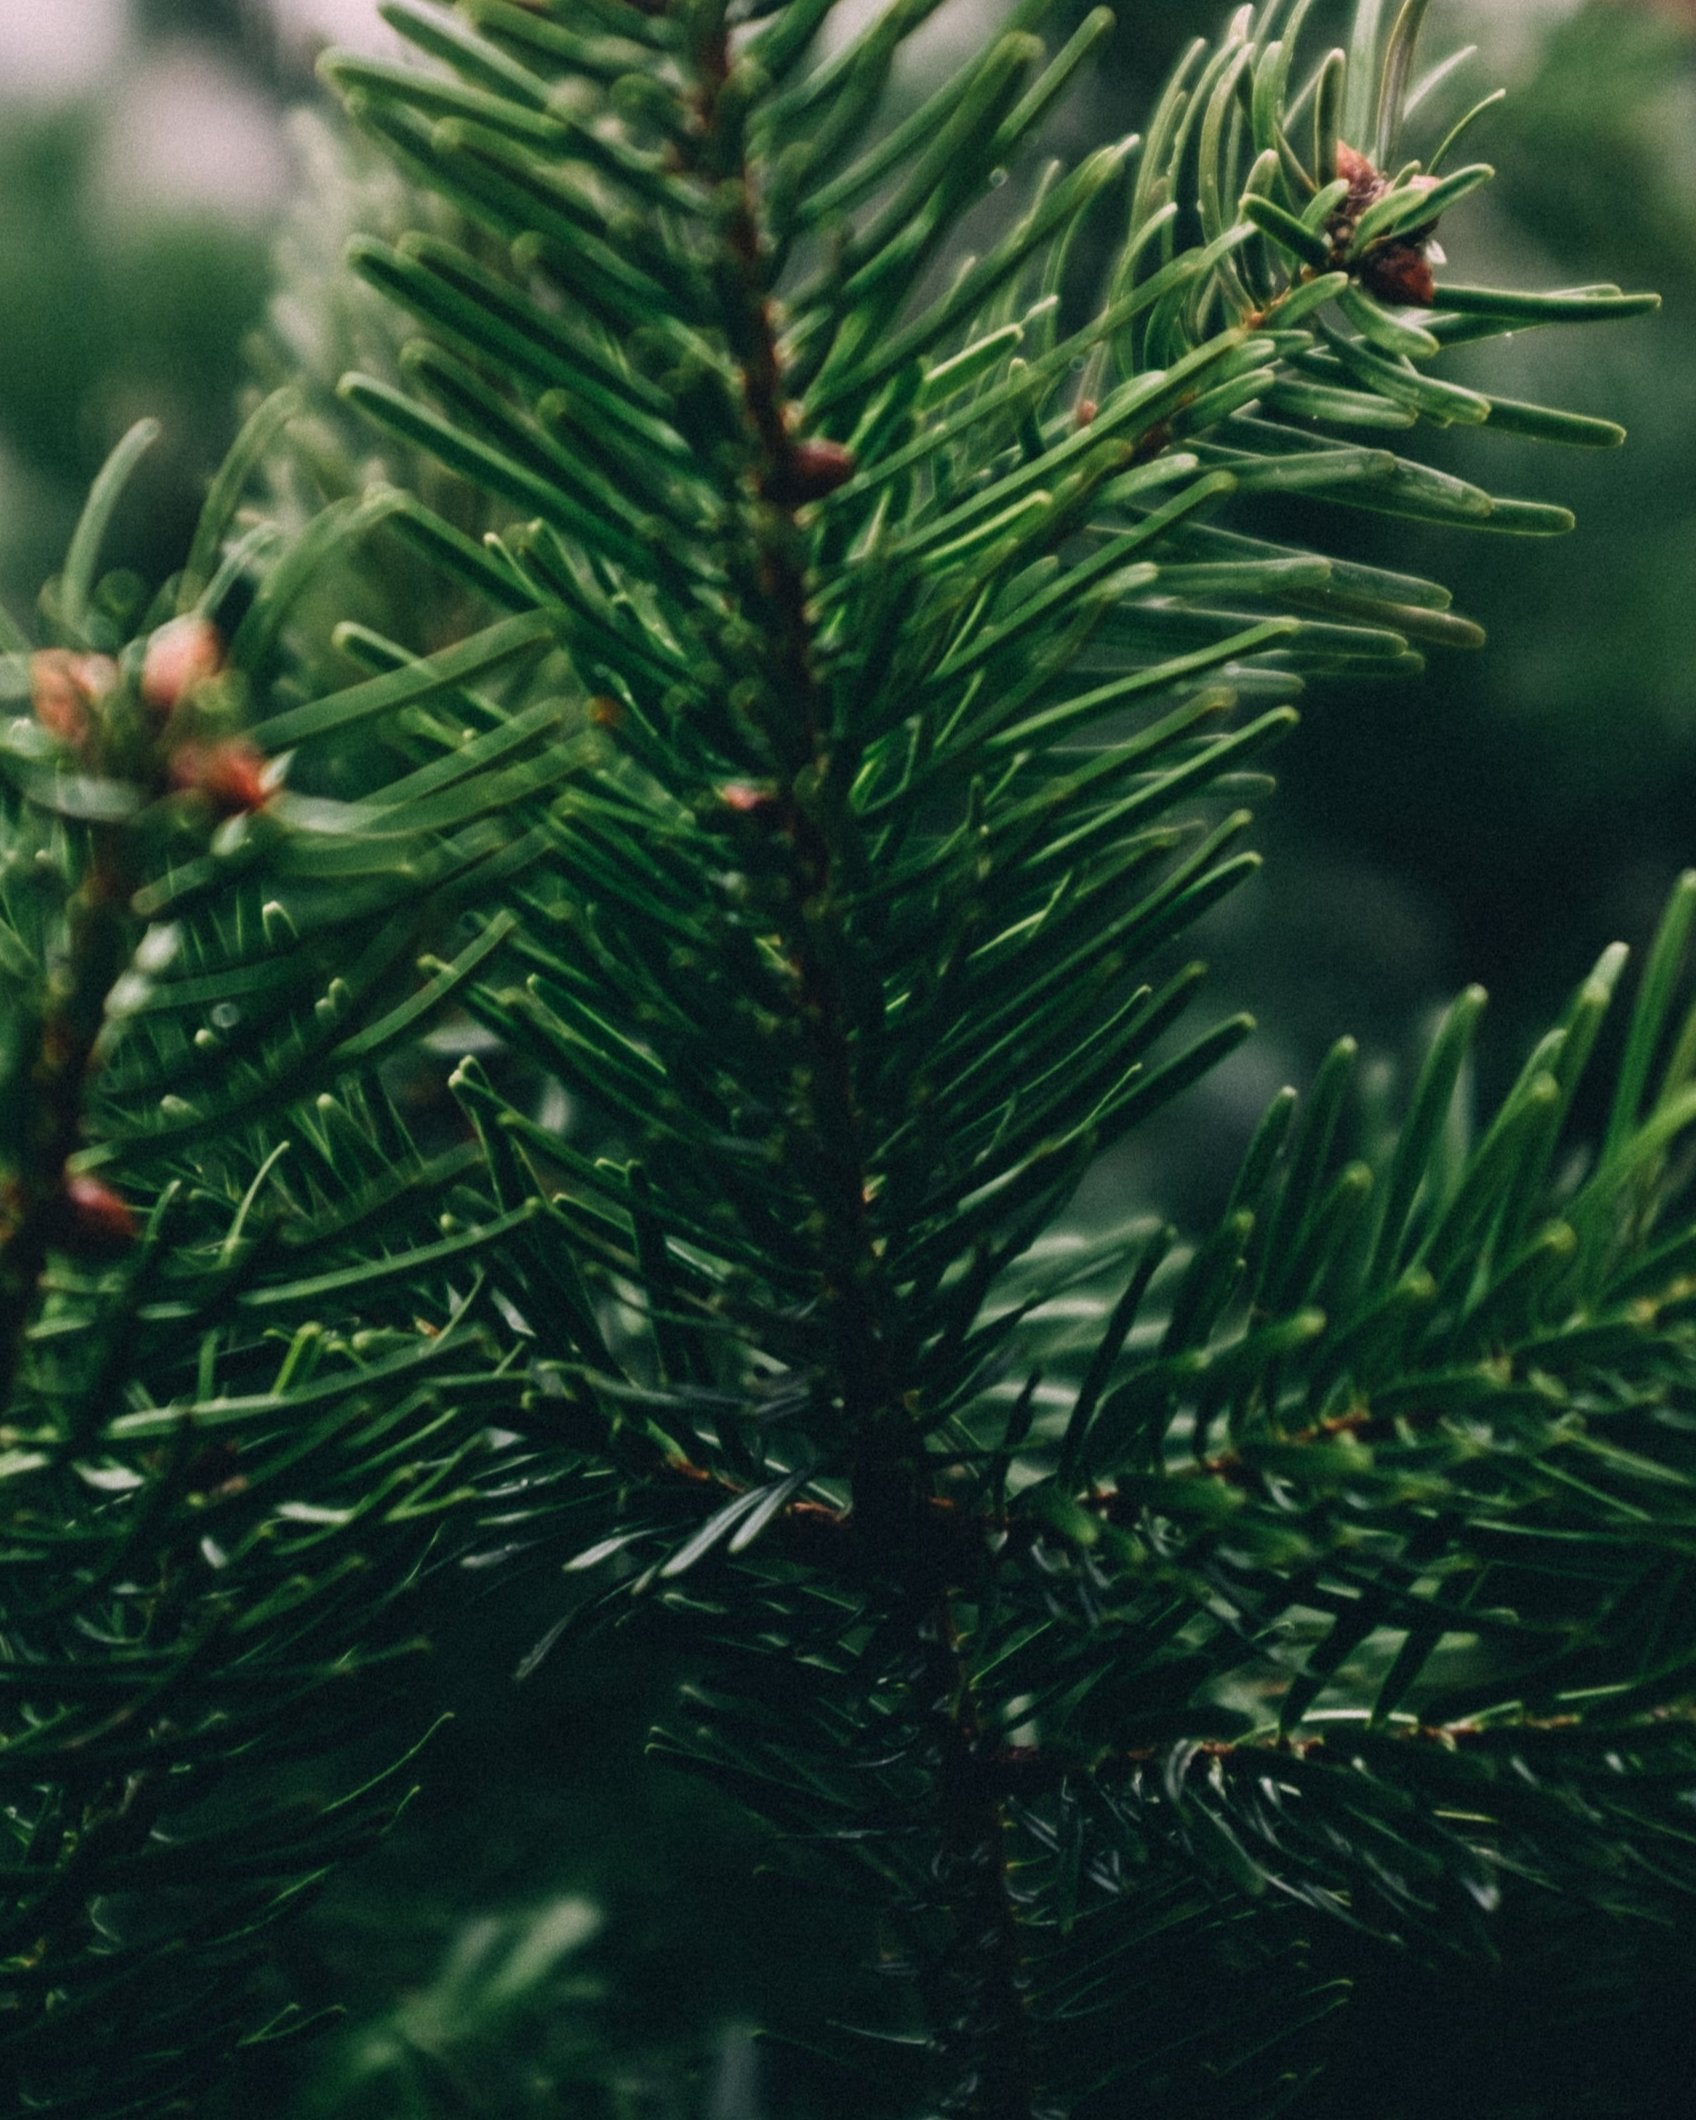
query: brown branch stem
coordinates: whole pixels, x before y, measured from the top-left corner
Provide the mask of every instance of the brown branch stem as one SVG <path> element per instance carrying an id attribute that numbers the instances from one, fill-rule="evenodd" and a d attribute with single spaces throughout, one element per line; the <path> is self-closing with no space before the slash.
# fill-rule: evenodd
<path id="1" fill-rule="evenodd" d="M 48 999 L 37 1031 L 34 1062 L 26 1078 L 34 1106 L 25 1132 L 21 1165 L 10 1184 L 0 1248 L 0 1406 L 9 1401 L 21 1363 L 26 1334 L 48 1258 L 64 1215 L 68 1161 L 81 1143 L 86 1093 L 109 996 L 128 959 L 127 887 L 118 828 L 95 827 L 87 870 L 70 906 L 70 930 L 62 964 L 51 978 Z"/>
<path id="2" fill-rule="evenodd" d="M 734 61 L 722 32 L 703 58 L 697 104 L 705 161 L 737 187 L 727 224 L 727 335 L 740 372 L 750 440 L 751 565 L 731 569 L 751 636 L 765 643 L 760 732 L 780 769 L 773 799 L 759 811 L 788 853 L 789 886 L 779 925 L 797 985 L 808 1151 L 821 1176 L 817 1236 L 836 1378 L 852 1452 L 848 1566 L 877 1580 L 914 1627 L 918 1735 L 933 1764 L 930 1824 L 938 1839 L 934 1886 L 949 1932 L 926 1985 L 949 2080 L 943 2109 L 971 2120 L 1035 2120 L 1039 2107 L 1024 1999 L 1021 1938 L 1007 1872 L 1002 1799 L 973 1784 L 983 1737 L 948 1590 L 953 1569 L 938 1569 L 932 1532 L 939 1515 L 924 1439 L 900 1387 L 891 1347 L 893 1309 L 869 1205 L 872 1192 L 856 1066 L 857 1016 L 838 970 L 850 947 L 837 906 L 837 771 L 825 697 L 815 667 L 805 533 L 797 511 L 808 496 L 783 370 L 753 171 L 714 134 Z"/>

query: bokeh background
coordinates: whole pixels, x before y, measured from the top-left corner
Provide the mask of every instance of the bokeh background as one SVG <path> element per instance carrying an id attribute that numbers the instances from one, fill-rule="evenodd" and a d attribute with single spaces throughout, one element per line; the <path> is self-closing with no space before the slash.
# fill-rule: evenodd
<path id="1" fill-rule="evenodd" d="M 1580 512 L 1574 535 L 1532 545 L 1346 519 L 1357 550 L 1450 581 L 1491 638 L 1479 654 L 1439 656 L 1420 682 L 1312 693 L 1262 830 L 1267 870 L 1213 925 L 1220 1002 L 1254 1007 L 1263 1036 L 1114 1177 L 1179 1212 L 1204 1210 L 1247 1118 L 1282 1079 L 1302 1081 L 1339 1031 L 1354 1031 L 1388 1070 L 1405 1065 L 1435 1004 L 1474 977 L 1494 996 L 1483 1072 L 1505 1071 L 1609 939 L 1644 940 L 1670 881 L 1696 847 L 1696 0 L 1436 0 L 1427 49 L 1478 43 L 1472 79 L 1511 93 L 1473 142 L 1502 178 L 1443 235 L 1456 278 L 1538 286 L 1611 280 L 1664 292 L 1660 317 L 1597 333 L 1525 334 L 1492 367 L 1493 388 L 1623 419 L 1631 438 L 1620 453 L 1560 452 L 1473 430 L 1444 443 L 1444 462 L 1498 489 L 1561 499 Z M 575 2120 L 783 2120 L 879 2110 L 874 2099 L 748 2032 L 878 2013 L 857 1920 L 797 1899 L 764 1867 L 761 1837 L 710 1800 L 640 1765 L 641 1732 L 676 1676 L 641 1644 L 557 1651 L 520 1687 L 513 1668 L 563 1604 L 557 1557 L 542 1554 L 531 1577 L 445 1598 L 418 1716 L 450 1710 L 427 1789 L 377 1857 L 340 1881 L 277 1952 L 277 2000 L 340 2014 L 325 2040 L 230 2068 L 229 2110 L 328 2120 L 406 2116 L 571 2114 Z M 0 0 L 0 600 L 26 612 L 109 445 L 143 411 L 167 426 L 120 523 L 121 558 L 155 580 L 172 569 L 253 374 L 275 363 L 274 250 L 291 214 L 296 250 L 326 177 L 321 138 L 293 112 L 315 99 L 311 60 L 324 40 L 393 46 L 371 0 Z M 1538 2012 L 1542 1935 L 1517 1938 L 1499 1975 L 1454 1977 L 1348 1963 L 1374 2001 L 1316 2114 L 1686 2114 L 1695 2005 L 1687 1945 L 1664 1938 L 1639 1963 L 1630 2007 L 1614 1992 L 1557 2023 Z M 1126 9 L 1103 74 L 1062 123 L 1075 145 L 1134 127 L 1175 50 L 1226 12 L 1201 0 L 1141 0 Z M 985 34 L 999 0 L 953 0 L 919 42 L 905 94 Z"/>

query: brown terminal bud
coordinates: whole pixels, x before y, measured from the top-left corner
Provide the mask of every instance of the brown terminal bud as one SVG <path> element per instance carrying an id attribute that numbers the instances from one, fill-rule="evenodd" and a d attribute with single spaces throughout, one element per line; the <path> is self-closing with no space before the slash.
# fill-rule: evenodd
<path id="1" fill-rule="evenodd" d="M 1386 244 L 1367 253 L 1359 268 L 1360 285 L 1379 299 L 1389 303 L 1431 308 L 1437 301 L 1437 290 L 1431 266 L 1421 241 L 1400 241 Z"/>
<path id="2" fill-rule="evenodd" d="M 204 617 L 190 614 L 167 623 L 153 634 L 145 651 L 141 679 L 142 699 L 161 721 L 168 718 L 195 689 L 220 673 L 224 665 L 224 644 L 216 626 Z"/>
<path id="3" fill-rule="evenodd" d="M 1097 402 L 1092 398 L 1086 396 L 1077 400 L 1074 410 L 1075 425 L 1081 429 L 1092 424 L 1098 412 Z"/>
<path id="4" fill-rule="evenodd" d="M 1438 294 L 1425 248 L 1435 223 L 1405 232 L 1366 251 L 1352 266 L 1362 287 L 1382 301 L 1413 306 L 1432 306 Z M 1338 173 L 1349 185 L 1348 195 L 1328 224 L 1339 262 L 1345 262 L 1348 243 L 1363 213 L 1390 190 L 1389 183 L 1367 158 L 1341 140 L 1336 148 Z M 1433 190 L 1438 180 L 1428 175 L 1410 177 L 1403 189 L 1414 194 Z"/>
<path id="5" fill-rule="evenodd" d="M 755 783 L 743 782 L 732 782 L 723 785 L 719 790 L 720 798 L 726 809 L 738 815 L 756 815 L 774 808 L 776 799 L 771 789 Z"/>
<path id="6" fill-rule="evenodd" d="M 52 1241 L 71 1256 L 90 1263 L 110 1262 L 124 1256 L 137 1238 L 137 1224 L 131 1208 L 110 1188 L 92 1176 L 78 1174 L 67 1178 L 53 1220 Z"/>
<path id="7" fill-rule="evenodd" d="M 853 452 L 841 443 L 821 438 L 808 438 L 793 445 L 774 497 L 796 504 L 820 500 L 846 483 L 857 469 L 857 460 Z"/>
<path id="8" fill-rule="evenodd" d="M 180 791 L 196 793 L 207 800 L 218 816 L 226 818 L 263 809 L 273 790 L 266 776 L 266 759 L 253 745 L 239 738 L 208 746 L 189 743 L 179 746 L 170 760 L 171 783 Z"/>
<path id="9" fill-rule="evenodd" d="M 39 652 L 30 659 L 33 706 L 37 721 L 60 742 L 72 750 L 84 750 L 94 735 L 97 707 L 118 681 L 117 664 L 107 656 L 54 649 Z"/>

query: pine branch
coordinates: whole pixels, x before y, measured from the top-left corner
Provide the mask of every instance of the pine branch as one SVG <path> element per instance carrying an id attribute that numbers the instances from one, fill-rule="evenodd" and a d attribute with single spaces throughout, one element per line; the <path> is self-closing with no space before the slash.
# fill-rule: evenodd
<path id="1" fill-rule="evenodd" d="M 694 1642 L 713 1709 L 674 1744 L 829 1860 L 870 1868 L 927 2011 L 927 2108 L 1027 2120 L 1140 2076 L 1156 2108 L 1187 2109 L 1197 2056 L 1149 2075 L 1150 2027 L 1109 2007 L 1090 1954 L 1117 1949 L 1181 1986 L 1234 1895 L 1267 1892 L 1389 1927 L 1478 1884 L 1488 1857 L 1459 1833 L 1399 1841 L 1361 1753 L 1340 1769 L 1302 1733 L 1314 1704 L 1377 1630 L 1496 1624 L 1448 1586 L 1509 1496 L 1545 1493 L 1567 1414 L 1470 1357 L 1559 1267 L 1527 1244 L 1573 1073 L 1542 1054 L 1438 1213 L 1427 1119 L 1414 1120 L 1378 1220 L 1371 1160 L 1332 1167 L 1346 1052 L 1285 1156 L 1268 1130 L 1223 1227 L 1184 1255 L 1142 1238 L 1062 1270 L 1042 1246 L 1084 1169 L 1244 1035 L 1231 1023 L 1174 1052 L 1168 1038 L 1195 982 L 1169 963 L 1171 941 L 1247 872 L 1243 813 L 1203 816 L 1285 730 L 1298 675 L 1410 668 L 1413 642 L 1476 644 L 1440 586 L 1256 535 L 1255 497 L 1292 491 L 1454 525 L 1547 532 L 1569 520 L 1354 439 L 1464 420 L 1600 443 L 1618 430 L 1492 399 L 1429 371 L 1447 345 L 1525 323 L 1632 314 L 1641 300 L 1439 290 L 1428 232 L 1485 174 L 1388 173 L 1418 10 L 1381 39 L 1376 8 L 1294 96 L 1295 18 L 1243 11 L 1130 141 L 1049 178 L 940 294 L 923 274 L 1020 148 L 1100 26 L 1042 70 L 1036 6 L 897 128 L 869 133 L 894 54 L 926 10 L 897 7 L 836 56 L 808 66 L 823 6 L 737 24 L 717 5 L 563 11 L 477 0 L 459 15 L 390 11 L 443 74 L 328 63 L 355 116 L 477 233 L 357 254 L 441 343 L 406 356 L 411 392 L 354 377 L 348 401 L 525 516 L 481 554 L 439 529 L 430 549 L 465 584 L 539 609 L 565 641 L 594 743 L 550 804 L 545 854 L 510 883 L 523 982 L 473 984 L 476 1016 L 578 1098 L 628 1162 L 590 1156 L 466 1067 L 456 1079 L 508 1206 L 544 1191 L 550 1217 L 490 1255 L 537 1343 L 525 1424 L 574 1474 L 552 1490 L 563 1537 Z M 1127 233 L 1093 319 L 1059 323 L 1069 247 L 1132 166 Z M 1279 1686 L 1285 1746 L 1259 1743 L 1269 1627 L 1314 1613 L 1324 1631 Z M 1265 1755 L 1314 1791 L 1307 1871 L 1279 1860 Z M 1292 1960 L 1242 2047 L 1277 2046 L 1329 2005 Z M 1027 1722 L 1078 1762 L 1037 1800 L 1001 1784 Z M 1451 1421 L 1501 1392 L 1501 1482 L 1473 1481 Z M 1436 1481 L 1457 1515 L 1397 1545 L 1388 1524 Z M 1080 1270 L 1097 1338 L 1043 1318 Z M 1269 706 L 1239 731 L 1219 726 L 1239 693 Z M 1532 1659 L 1560 1633 L 1526 1618 Z"/>

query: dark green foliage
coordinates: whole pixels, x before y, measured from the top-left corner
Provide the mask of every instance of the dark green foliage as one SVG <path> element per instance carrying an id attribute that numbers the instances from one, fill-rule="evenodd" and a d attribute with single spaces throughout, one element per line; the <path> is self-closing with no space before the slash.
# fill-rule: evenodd
<path id="1" fill-rule="evenodd" d="M 228 733 L 259 679 L 272 575 L 237 633 L 232 664 L 189 690 L 166 685 L 169 641 L 206 624 L 185 577 L 180 619 L 161 598 L 127 647 L 117 618 L 89 599 L 95 551 L 121 475 L 150 438 L 139 429 L 102 479 L 47 608 L 64 650 L 7 656 L 7 676 L 39 718 L 11 721 L 1 759 L 8 819 L 3 881 L 5 1220 L 0 1250 L 0 1358 L 6 1381 L 6 1940 L 13 2005 L 5 2063 L 9 2106 L 69 2113 L 166 2110 L 237 2037 L 276 2036 L 251 2022 L 243 1973 L 327 1862 L 369 1843 L 402 1795 L 387 1769 L 363 1787 L 324 1778 L 329 1756 L 363 1732 L 411 1638 L 406 1596 L 479 1449 L 479 1424 L 514 1392 L 493 1339 L 478 1254 L 516 1221 L 463 1228 L 441 1213 L 466 1156 L 418 1142 L 375 1067 L 504 937 L 489 927 L 415 992 L 418 949 L 451 935 L 454 912 L 514 855 L 512 833 L 485 821 L 523 773 L 521 745 L 466 746 L 350 807 L 250 785 L 249 747 Z M 445 685 L 537 640 L 535 624 L 298 711 L 327 722 L 410 697 L 422 740 Z M 433 823 L 419 781 L 456 790 L 453 830 Z"/>
<path id="2" fill-rule="evenodd" d="M 19 1893 L 20 2059 L 63 2111 L 165 2110 L 234 2019 L 245 1937 L 380 1810 L 380 1796 L 298 1820 L 266 1795 L 283 1753 L 333 1750 L 338 1686 L 403 1642 L 383 1616 L 433 1550 L 517 1544 L 565 1571 L 561 1625 L 626 1625 L 693 1674 L 655 1745 L 770 1821 L 802 1876 L 875 1914 L 890 1998 L 879 2022 L 815 2035 L 878 2110 L 1010 2119 L 1281 2112 L 1313 2090 L 1339 2006 L 1338 1930 L 1426 1954 L 1489 1949 L 1500 1900 L 1588 1905 L 1594 1924 L 1687 1917 L 1693 1504 L 1688 1166 L 1696 1038 L 1677 1012 L 1696 881 L 1674 895 L 1593 1135 L 1571 1113 L 1624 960 L 1611 951 L 1486 1122 L 1472 1119 L 1464 1072 L 1482 997 L 1462 997 L 1394 1124 L 1356 1096 L 1352 1041 L 1268 1113 L 1217 1227 L 1183 1234 L 1138 1216 L 1087 1238 L 1063 1219 L 1082 1176 L 1248 1034 L 1246 1018 L 1192 1029 L 1184 933 L 1253 869 L 1246 810 L 1304 679 L 1395 674 L 1480 637 L 1438 584 L 1355 559 L 1347 511 L 1317 548 L 1284 542 L 1269 511 L 1291 496 L 1464 531 L 1558 532 L 1564 509 L 1485 492 L 1418 453 L 1432 425 L 1607 445 L 1618 428 L 1452 381 L 1449 348 L 1653 306 L 1609 287 L 1540 294 L 1432 284 L 1428 232 L 1490 174 L 1456 164 L 1412 62 L 1423 5 L 1360 5 L 1348 51 L 1309 51 L 1280 0 L 1185 55 L 1142 139 L 1038 170 L 1025 151 L 1106 20 L 1044 47 L 1040 0 L 894 129 L 873 122 L 920 0 L 817 57 L 829 8 L 469 0 L 384 10 L 429 63 L 327 62 L 354 117 L 438 203 L 419 232 L 356 244 L 351 263 L 424 329 L 390 374 L 347 378 L 347 404 L 482 496 L 489 538 L 387 488 L 340 498 L 276 558 L 242 546 L 208 585 L 241 474 L 226 479 L 180 591 L 185 609 L 262 570 L 223 675 L 149 725 L 145 647 L 132 649 L 93 733 L 15 725 L 12 1312 L 18 1346 L 14 1540 L 46 1587 L 16 1618 Z M 253 736 L 308 790 L 363 758 L 358 801 L 267 793 L 208 833 L 206 767 L 248 688 L 320 663 L 297 618 L 352 536 L 399 536 L 488 621 L 432 657 L 360 626 L 338 640 L 375 675 L 252 703 Z M 416 1034 L 450 1004 L 483 1034 L 419 1139 L 395 1102 Z M 146 1219 L 120 1266 L 64 1258 L 66 1161 Z M 79 650 L 119 637 L 91 600 L 101 489 L 49 608 Z M 121 1899 L 176 1880 L 198 1835 L 192 1912 Z M 1086 302 L 1069 264 L 1110 219 L 1111 263 Z M 78 2010 L 99 2011 L 111 2048 L 66 2050 Z M 477 690 L 489 669 L 547 655 L 537 679 Z"/>

